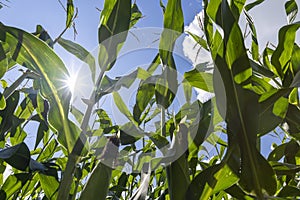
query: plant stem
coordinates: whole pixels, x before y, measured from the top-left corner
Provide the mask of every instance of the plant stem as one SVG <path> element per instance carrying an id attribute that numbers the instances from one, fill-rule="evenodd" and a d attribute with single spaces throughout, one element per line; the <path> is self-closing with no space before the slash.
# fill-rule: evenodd
<path id="1" fill-rule="evenodd" d="M 161 107 L 161 135 L 165 137 L 166 137 L 166 133 L 165 120 L 165 113 L 166 111 L 164 107 L 162 105 Z M 168 188 L 170 184 L 170 176 L 171 178 L 170 170 L 170 166 L 166 166 L 165 168 L 167 177 L 168 184 Z M 171 139 L 172 141 L 172 138 Z"/>
<path id="2" fill-rule="evenodd" d="M 72 182 L 73 182 L 73 175 L 75 168 L 75 167 L 79 161 L 81 153 L 87 140 L 86 133 L 87 133 L 88 125 L 90 118 L 91 117 L 93 108 L 96 102 L 97 88 L 100 84 L 104 76 L 106 70 L 104 68 L 100 73 L 96 82 L 95 87 L 89 99 L 86 103 L 87 103 L 87 108 L 85 113 L 83 119 L 81 126 L 81 132 L 74 146 L 74 147 L 69 155 L 69 159 L 68 159 L 64 174 L 63 174 L 58 194 L 58 200 L 67 200 L 68 198 Z"/>

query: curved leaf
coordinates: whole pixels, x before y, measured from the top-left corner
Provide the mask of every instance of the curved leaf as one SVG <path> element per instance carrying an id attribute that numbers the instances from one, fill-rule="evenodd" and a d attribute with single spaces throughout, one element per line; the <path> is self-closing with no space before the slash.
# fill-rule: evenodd
<path id="1" fill-rule="evenodd" d="M 110 138 L 105 147 L 101 156 L 100 160 L 93 170 L 81 194 L 80 198 L 81 200 L 94 199 L 95 197 L 100 200 L 105 200 L 107 195 L 111 179 L 112 173 L 112 169 L 111 167 L 118 153 L 117 148 L 119 146 L 119 142 L 118 138 L 114 137 Z M 103 159 L 105 164 L 102 163 Z"/>
<path id="2" fill-rule="evenodd" d="M 285 9 L 287 17 L 289 23 L 292 23 L 295 19 L 297 15 L 298 11 L 298 7 L 296 1 L 294 0 L 290 0 L 286 2 L 285 5 Z"/>
<path id="3" fill-rule="evenodd" d="M 28 148 L 26 144 L 22 142 L 20 144 L 3 149 L 0 150 L 0 158 L 7 162 L 9 164 L 13 167 L 20 170 L 25 171 L 28 166 L 29 166 L 30 158 L 30 153 Z"/>
<path id="4" fill-rule="evenodd" d="M 295 40 L 296 35 L 296 31 L 300 28 L 300 22 L 298 22 L 293 24 L 287 25 L 285 26 L 280 29 L 278 38 L 279 42 L 277 47 L 272 56 L 271 61 L 272 65 L 276 68 L 277 72 L 281 78 L 282 79 L 284 78 L 284 74 L 288 65 L 287 65 L 291 58 L 293 52 L 293 48 Z"/>
<path id="5" fill-rule="evenodd" d="M 58 132 L 61 136 L 62 142 L 70 152 L 72 148 L 77 135 L 78 135 L 74 129 L 72 134 L 71 132 L 68 117 L 68 112 L 71 94 L 64 82 L 68 75 L 67 70 L 61 60 L 48 45 L 30 34 L 22 30 L 0 24 L 0 40 L 9 44 L 13 54 L 12 58 L 18 63 L 37 73 L 41 76 L 40 82 L 41 92 L 50 102 L 49 121 L 51 124 Z"/>
<path id="6" fill-rule="evenodd" d="M 224 32 L 223 43 L 220 41 L 220 37 L 217 33 L 212 39 L 212 34 L 206 30 L 207 41 L 212 41 L 212 56 L 224 82 L 226 94 L 226 114 L 227 130 L 229 141 L 229 148 L 238 144 L 241 152 L 240 157 L 241 161 L 240 176 L 240 184 L 247 192 L 255 192 L 258 198 L 262 198 L 264 190 L 269 194 L 274 194 L 276 191 L 276 181 L 274 172 L 269 164 L 257 150 L 256 147 L 257 136 L 259 128 L 258 115 L 259 106 L 258 103 L 258 96 L 253 92 L 247 89 L 252 87 L 250 80 L 253 73 L 244 43 L 244 39 L 238 24 L 237 17 L 234 16 L 226 0 L 212 0 L 208 5 L 206 11 L 210 18 L 222 28 Z"/>
<path id="7" fill-rule="evenodd" d="M 91 71 L 91 76 L 92 74 L 93 81 L 95 81 L 96 69 L 96 65 L 94 57 L 85 49 L 80 45 L 76 43 L 69 40 L 63 39 L 64 38 L 59 38 L 58 43 L 69 52 L 74 55 L 82 61 L 88 64 Z"/>
<path id="8" fill-rule="evenodd" d="M 67 3 L 67 16 L 66 23 L 66 27 L 69 27 L 67 28 L 71 27 L 74 14 L 74 9 L 73 0 L 68 0 Z"/>
<path id="9" fill-rule="evenodd" d="M 101 13 L 100 20 L 100 26 L 98 30 L 98 39 L 100 47 L 98 59 L 99 65 L 102 70 L 108 70 L 112 67 L 115 62 L 118 53 L 123 44 L 126 39 L 127 35 L 127 31 L 128 31 L 130 27 L 131 13 L 131 0 L 105 0 L 104 4 L 104 8 Z"/>
<path id="10" fill-rule="evenodd" d="M 216 193 L 226 189 L 237 183 L 239 179 L 231 170 L 229 166 L 222 164 L 218 164 L 220 165 L 215 165 L 208 168 L 199 173 L 193 180 L 190 185 L 186 194 L 186 199 L 194 199 L 192 200 L 201 199 L 209 199 L 210 196 Z"/>

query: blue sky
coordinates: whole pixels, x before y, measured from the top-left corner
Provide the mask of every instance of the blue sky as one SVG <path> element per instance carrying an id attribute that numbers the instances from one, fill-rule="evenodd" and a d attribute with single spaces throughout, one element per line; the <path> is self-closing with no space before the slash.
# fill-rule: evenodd
<path id="1" fill-rule="evenodd" d="M 11 0 L 8 7 L 3 7 L 0 11 L 0 18 L 2 23 L 20 28 L 30 32 L 34 32 L 36 24 L 42 24 L 53 38 L 57 37 L 64 28 L 65 26 L 65 12 L 57 0 L 45 0 L 41 1 L 37 0 L 23 0 L 21 1 Z M 74 0 L 75 7 L 78 7 L 78 17 L 75 22 L 78 33 L 76 40 L 77 42 L 89 50 L 92 50 L 97 44 L 97 30 L 101 13 L 96 8 L 103 9 L 103 0 L 86 0 L 84 1 Z M 159 0 L 136 0 L 137 4 L 144 16 L 144 18 L 140 20 L 136 26 L 139 27 L 162 27 L 163 14 L 159 4 Z M 185 20 L 185 24 L 188 25 L 193 19 L 196 14 L 200 12 L 201 8 L 201 0 L 183 0 L 182 4 Z M 66 32 L 65 37 L 73 40 L 73 33 L 71 29 Z M 64 5 L 66 5 L 67 0 L 61 0 Z"/>

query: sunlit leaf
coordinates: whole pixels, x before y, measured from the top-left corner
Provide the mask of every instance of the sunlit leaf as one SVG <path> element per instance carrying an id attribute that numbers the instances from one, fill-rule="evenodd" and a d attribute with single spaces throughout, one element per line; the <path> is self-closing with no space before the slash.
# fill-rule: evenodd
<path id="1" fill-rule="evenodd" d="M 213 42 L 212 46 L 217 48 L 212 50 L 212 56 L 224 82 L 226 98 L 226 112 L 227 132 L 230 146 L 238 144 L 241 151 L 241 166 L 240 185 L 247 191 L 254 191 L 261 199 L 264 190 L 271 194 L 276 193 L 276 182 L 275 175 L 271 167 L 268 163 L 256 149 L 256 141 L 258 130 L 258 121 L 253 120 L 258 118 L 258 96 L 254 93 L 242 87 L 250 87 L 249 80 L 252 75 L 252 70 L 245 46 L 243 36 L 238 24 L 236 16 L 231 11 L 227 1 L 215 0 L 209 3 L 206 11 L 210 18 L 222 28 L 224 32 L 224 46 L 220 41 L 220 36 L 216 34 L 213 38 L 207 40 Z M 211 33 L 206 30 L 206 37 L 212 37 Z"/>
<path id="2" fill-rule="evenodd" d="M 130 26 L 129 26 L 130 28 L 134 26 L 142 17 L 142 14 L 138 7 L 136 3 L 134 3 L 131 8 L 131 13 Z"/>
<path id="3" fill-rule="evenodd" d="M 184 199 L 190 183 L 189 170 L 187 158 L 188 144 L 188 129 L 186 125 L 184 124 L 179 124 L 179 129 L 174 135 L 172 140 L 175 140 L 175 145 L 173 146 L 177 149 L 174 149 L 175 153 L 176 156 L 180 155 L 178 159 L 172 162 L 168 168 L 168 172 L 166 173 L 170 173 L 168 179 L 168 189 L 170 197 L 170 199 L 175 200 L 179 200 Z M 171 148 L 172 150 L 172 145 Z"/>
<path id="4" fill-rule="evenodd" d="M 188 72 L 185 72 L 184 75 L 185 81 L 187 81 L 191 86 L 204 90 L 208 92 L 212 92 L 213 90 L 213 85 L 212 81 L 213 79 L 213 75 L 209 73 L 204 72 L 200 72 L 196 69 L 194 69 Z"/>
<path id="5" fill-rule="evenodd" d="M 122 145 L 132 144 L 142 137 L 144 136 L 144 132 L 141 129 L 131 122 L 128 122 L 120 127 L 120 141 Z"/>
<path id="6" fill-rule="evenodd" d="M 25 66 L 29 69 L 34 71 L 39 74 L 42 78 L 40 81 L 42 95 L 48 99 L 51 105 L 49 113 L 49 121 L 53 127 L 55 127 L 61 136 L 62 141 L 70 151 L 75 141 L 77 135 L 75 129 L 71 134 L 68 118 L 68 110 L 71 94 L 65 85 L 64 81 L 68 76 L 68 72 L 60 58 L 54 53 L 52 49 L 35 37 L 28 33 L 19 29 L 5 26 L 1 24 L 0 27 L 1 36 L 0 40 L 8 43 L 14 52 L 13 59 L 18 63 Z"/>
<path id="7" fill-rule="evenodd" d="M 58 180 L 54 177 L 52 176 L 48 176 L 41 173 L 39 173 L 39 177 L 41 186 L 43 189 L 45 193 L 45 194 L 49 200 L 53 200 L 57 198 L 57 193 L 59 185 L 59 184 Z"/>
<path id="8" fill-rule="evenodd" d="M 68 0 L 67 3 L 67 16 L 66 23 L 66 27 L 71 27 L 74 14 L 74 9 L 73 0 Z"/>
<path id="9" fill-rule="evenodd" d="M 294 49 L 289 47 L 295 46 L 294 45 L 296 35 L 296 31 L 300 28 L 300 22 L 297 23 L 295 23 L 282 27 L 279 31 L 279 37 L 278 35 L 279 42 L 277 47 L 272 56 L 271 61 L 272 65 L 276 68 L 277 72 L 281 78 L 282 80 L 284 76 L 284 72 L 287 65 L 291 58 Z"/>
<path id="10" fill-rule="evenodd" d="M 204 170 L 195 177 L 191 183 L 188 190 L 186 194 L 186 198 L 189 199 L 209 199 L 210 196 L 216 193 L 226 189 L 238 182 L 239 178 L 231 171 L 229 166 L 222 164 L 218 164 L 220 165 L 215 165 Z"/>
<path id="11" fill-rule="evenodd" d="M 98 59 L 99 65 L 102 70 L 108 70 L 112 67 L 115 62 L 117 55 L 127 36 L 127 32 L 130 26 L 131 14 L 131 0 L 105 0 L 104 4 L 104 8 L 101 13 L 100 20 L 100 26 L 98 30 L 98 39 L 100 47 Z"/>
<path id="12" fill-rule="evenodd" d="M 12 59 L 9 45 L 0 41 L 0 77 L 2 78 L 6 71 L 16 64 L 14 60 Z"/>
<path id="13" fill-rule="evenodd" d="M 245 10 L 244 14 L 245 13 L 247 21 L 249 25 L 251 32 L 252 40 L 251 49 L 251 53 L 253 60 L 258 60 L 259 58 L 259 49 L 257 35 L 256 30 L 253 19 L 252 18 Z"/>
<path id="14" fill-rule="evenodd" d="M 191 36 L 200 46 L 201 47 L 205 49 L 206 50 L 208 50 L 207 44 L 205 39 L 202 38 L 204 37 L 201 37 L 188 31 L 187 33 L 190 35 L 191 35 Z"/>
<path id="15" fill-rule="evenodd" d="M 126 105 L 122 99 L 122 98 L 118 92 L 114 92 L 112 93 L 114 100 L 115 104 L 118 108 L 120 112 L 124 115 L 132 122 L 134 122 L 134 119 L 131 113 L 128 109 Z"/>
<path id="16" fill-rule="evenodd" d="M 93 80 L 94 81 L 95 81 L 96 69 L 96 65 L 94 57 L 84 48 L 80 45 L 72 41 L 61 38 L 59 38 L 58 43 L 69 52 L 74 55 L 82 61 L 88 64 L 90 69 Z"/>
<path id="17" fill-rule="evenodd" d="M 166 9 L 164 13 L 164 29 L 161 35 L 159 46 L 159 53 L 162 63 L 164 66 L 162 77 L 158 82 L 155 89 L 156 102 L 165 108 L 169 107 L 175 97 L 177 90 L 177 73 L 173 71 L 176 69 L 175 61 L 173 55 L 173 49 L 176 41 L 183 31 L 184 22 L 182 9 L 181 4 L 181 0 L 169 0 L 167 4 Z"/>
<path id="18" fill-rule="evenodd" d="M 32 34 L 36 36 L 40 39 L 45 42 L 52 48 L 53 48 L 54 42 L 48 33 L 43 27 L 42 25 L 37 25 L 36 27 L 36 31 L 33 33 Z"/>
<path id="19" fill-rule="evenodd" d="M 16 192 L 22 188 L 29 179 L 30 178 L 30 174 L 28 173 L 18 173 L 20 174 L 10 175 L 2 186 L 0 192 L 0 198 L 3 199 L 8 199 L 12 197 L 15 193 Z"/>
<path id="20" fill-rule="evenodd" d="M 0 110 L 1 110 L 5 109 L 6 105 L 6 101 L 4 95 L 0 93 Z"/>
<path id="21" fill-rule="evenodd" d="M 298 11 L 298 7 L 296 1 L 294 0 L 290 0 L 286 2 L 285 5 L 285 9 L 287 17 L 289 23 L 292 23 L 295 19 L 297 15 Z"/>
<path id="22" fill-rule="evenodd" d="M 245 10 L 248 11 L 254 7 L 264 2 L 264 0 L 257 0 L 253 2 L 249 4 L 248 3 L 245 7 Z"/>
<path id="23" fill-rule="evenodd" d="M 95 112 L 97 113 L 99 119 L 98 120 L 100 123 L 100 127 L 103 129 L 107 128 L 112 126 L 112 122 L 109 116 L 108 115 L 105 110 L 101 109 L 97 109 Z"/>
<path id="24" fill-rule="evenodd" d="M 119 142 L 114 139 L 110 139 L 106 145 L 103 151 L 101 158 L 102 159 L 106 160 L 104 165 L 101 161 L 97 163 L 97 164 L 94 168 L 81 194 L 80 199 L 84 200 L 87 199 L 92 199 L 96 197 L 100 200 L 105 200 L 107 195 L 111 179 L 112 173 L 112 169 L 111 167 L 117 155 L 117 151 L 116 147 L 120 146 L 119 145 Z"/>

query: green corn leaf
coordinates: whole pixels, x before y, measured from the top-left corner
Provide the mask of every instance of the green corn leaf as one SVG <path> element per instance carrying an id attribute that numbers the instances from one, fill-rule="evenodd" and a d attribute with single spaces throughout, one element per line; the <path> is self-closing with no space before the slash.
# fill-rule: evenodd
<path id="1" fill-rule="evenodd" d="M 103 129 L 107 128 L 112 126 L 112 122 L 106 111 L 103 109 L 98 109 L 95 111 L 97 114 L 99 119 L 96 121 L 100 122 L 100 127 Z"/>
<path id="2" fill-rule="evenodd" d="M 56 178 L 52 176 L 48 176 L 41 173 L 39 173 L 39 177 L 40 183 L 42 188 L 45 193 L 46 197 L 50 200 L 54 200 L 57 199 L 57 192 L 59 187 L 59 183 L 57 179 Z"/>
<path id="3" fill-rule="evenodd" d="M 299 188 L 298 188 L 294 186 L 286 185 L 288 186 L 284 186 L 280 191 L 277 196 L 279 197 L 288 198 L 299 198 L 300 196 L 300 192 Z"/>
<path id="4" fill-rule="evenodd" d="M 139 87 L 136 96 L 136 102 L 133 109 L 133 116 L 135 120 L 139 125 L 142 121 L 141 116 L 143 112 L 146 108 L 152 99 L 155 93 L 155 87 L 153 79 L 154 76 L 151 76 L 160 64 L 160 58 L 158 53 L 148 68 L 147 71 L 149 75 L 149 78 L 140 81 Z M 143 116 L 142 118 L 144 118 L 147 116 Z"/>
<path id="5" fill-rule="evenodd" d="M 188 190 L 186 194 L 186 198 L 189 199 L 209 199 L 212 195 L 217 193 L 230 187 L 237 183 L 239 179 L 231 170 L 229 166 L 225 164 L 218 164 L 220 165 L 215 165 L 208 168 L 204 170 L 195 177 L 191 183 Z"/>
<path id="6" fill-rule="evenodd" d="M 29 165 L 30 157 L 30 153 L 28 148 L 26 144 L 22 142 L 22 143 L 3 149 L 0 150 L 0 158 L 2 159 L 13 167 L 20 170 L 24 171 Z"/>
<path id="7" fill-rule="evenodd" d="M 288 132 L 291 134 L 294 134 L 296 136 L 300 131 L 300 111 L 299 107 L 293 105 L 289 105 L 288 108 L 285 118 L 286 118 L 285 120 L 289 126 Z"/>
<path id="8" fill-rule="evenodd" d="M 204 37 L 201 37 L 188 31 L 187 33 L 198 43 L 201 47 L 208 51 L 209 50 L 207 46 L 207 43 L 205 39 L 202 38 Z"/>
<path id="9" fill-rule="evenodd" d="M 143 112 L 146 108 L 153 97 L 155 92 L 155 87 L 153 84 L 149 84 L 145 83 L 141 85 L 140 85 L 137 92 L 136 99 L 136 103 L 133 110 L 133 116 L 135 120 L 137 123 L 141 123 L 141 119 L 140 118 Z"/>
<path id="10" fill-rule="evenodd" d="M 276 68 L 277 72 L 281 79 L 285 78 L 284 77 L 284 73 L 292 56 L 293 50 L 293 48 L 289 48 L 294 46 L 295 39 L 296 35 L 296 31 L 300 28 L 300 22 L 298 22 L 293 24 L 287 25 L 281 28 L 279 32 L 279 37 L 278 35 L 279 42 L 277 47 L 272 56 L 271 61 L 272 65 Z"/>
<path id="11" fill-rule="evenodd" d="M 186 81 L 192 86 L 203 90 L 209 92 L 213 92 L 213 75 L 209 73 L 204 72 L 200 72 L 196 69 L 194 69 L 192 70 L 184 73 L 184 81 Z"/>
<path id="12" fill-rule="evenodd" d="M 1 79 L 6 72 L 6 71 L 12 67 L 16 64 L 14 60 L 13 60 L 11 56 L 10 47 L 9 45 L 5 43 L 0 41 L 0 77 Z"/>
<path id="13" fill-rule="evenodd" d="M 168 108 L 172 103 L 176 95 L 178 87 L 177 75 L 177 71 L 172 68 L 173 67 L 166 66 L 163 70 L 162 74 L 157 77 L 155 88 L 155 98 L 157 105 L 163 106 L 164 108 Z M 173 64 L 171 65 L 175 66 L 174 62 L 173 57 L 171 59 Z"/>
<path id="14" fill-rule="evenodd" d="M 173 162 L 167 167 L 168 185 L 168 189 L 170 197 L 170 199 L 175 200 L 180 200 L 185 199 L 185 197 L 189 184 L 190 184 L 189 169 L 187 158 L 188 140 L 188 129 L 186 125 L 184 124 L 179 124 L 179 129 L 177 133 L 173 136 L 173 140 L 175 140 L 175 145 L 174 145 L 176 149 L 174 150 L 176 155 L 180 155 L 178 159 Z"/>
<path id="15" fill-rule="evenodd" d="M 100 160 L 94 168 L 92 172 L 90 177 L 84 187 L 80 197 L 81 200 L 92 199 L 96 198 L 100 200 L 105 200 L 107 195 L 112 175 L 112 169 L 111 167 L 113 164 L 118 152 L 117 147 L 119 146 L 119 142 L 117 138 L 112 139 L 112 137 L 107 143 L 105 147 L 101 156 Z M 101 162 L 103 161 L 104 163 Z"/>
<path id="16" fill-rule="evenodd" d="M 300 71 L 300 47 L 296 44 L 294 44 L 293 52 L 291 60 L 292 66 L 293 71 L 292 69 L 292 71 L 294 75 L 298 72 Z"/>
<path id="17" fill-rule="evenodd" d="M 65 49 L 69 52 L 74 55 L 82 61 L 88 64 L 92 75 L 93 81 L 95 81 L 96 69 L 96 65 L 94 57 L 84 48 L 80 45 L 76 43 L 69 40 L 63 39 L 64 38 L 59 38 L 58 43 Z"/>
<path id="18" fill-rule="evenodd" d="M 98 38 L 100 47 L 98 59 L 99 65 L 102 70 L 110 70 L 114 64 L 118 53 L 127 37 L 127 33 L 130 27 L 131 13 L 131 0 L 105 0 L 104 4 L 104 8 L 101 13 L 100 20 L 100 26 L 98 30 Z"/>
<path id="19" fill-rule="evenodd" d="M 240 184 L 246 191 L 256 193 L 257 197 L 262 199 L 264 190 L 269 194 L 274 194 L 276 191 L 276 181 L 274 172 L 268 163 L 256 149 L 256 145 L 258 130 L 258 96 L 244 87 L 251 87 L 250 80 L 253 73 L 244 43 L 243 36 L 238 24 L 237 18 L 232 12 L 226 0 L 212 0 L 208 5 L 206 11 L 210 18 L 222 28 L 224 32 L 223 45 L 218 34 L 207 40 L 212 42 L 212 56 L 224 82 L 227 106 L 226 114 L 227 130 L 230 146 L 238 144 L 241 152 L 241 167 Z M 206 37 L 211 37 L 210 32 L 206 31 Z"/>
<path id="20" fill-rule="evenodd" d="M 285 5 L 285 9 L 289 25 L 290 23 L 294 23 L 292 22 L 294 21 L 296 17 L 298 12 L 298 8 L 297 4 L 295 0 L 290 0 L 286 2 Z"/>
<path id="21" fill-rule="evenodd" d="M 74 9 L 73 0 L 68 0 L 67 3 L 67 16 L 66 23 L 66 27 L 69 27 L 67 28 L 71 27 L 74 14 Z"/>
<path id="22" fill-rule="evenodd" d="M 0 95 L 0 110 L 4 110 L 6 106 L 6 101 L 4 96 L 1 92 Z"/>
<path id="23" fill-rule="evenodd" d="M 33 33 L 32 34 L 36 36 L 40 39 L 45 42 L 52 48 L 53 48 L 54 42 L 48 33 L 41 25 L 37 25 L 36 27 L 36 31 Z"/>
<path id="24" fill-rule="evenodd" d="M 268 161 L 279 161 L 285 154 L 285 149 L 287 145 L 287 143 L 282 143 L 284 144 L 281 144 L 275 147 L 271 153 L 270 153 L 268 157 Z"/>
<path id="25" fill-rule="evenodd" d="M 251 53 L 253 60 L 254 60 L 258 61 L 259 59 L 259 49 L 257 35 L 256 30 L 253 19 L 252 18 L 245 10 L 246 19 L 249 25 L 251 31 L 252 41 L 251 49 Z"/>
<path id="26" fill-rule="evenodd" d="M 11 175 L 8 177 L 2 186 L 0 192 L 0 199 L 11 199 L 12 196 L 19 190 L 23 187 L 30 178 L 31 175 L 28 173 L 16 173 L 18 174 Z"/>
<path id="27" fill-rule="evenodd" d="M 0 141 L 4 141 L 5 136 L 4 138 L 6 132 L 13 126 L 13 119 L 14 121 L 17 117 L 14 115 L 11 114 L 14 113 L 17 106 L 18 106 L 19 98 L 20 96 L 18 91 L 16 91 L 6 99 L 6 106 L 4 110 L 0 110 L 0 115 L 2 119 L 2 120 L 0 124 Z"/>
<path id="28" fill-rule="evenodd" d="M 142 14 L 138 7 L 136 3 L 134 3 L 131 8 L 131 13 L 130 26 L 128 27 L 132 28 L 142 17 Z"/>
<path id="29" fill-rule="evenodd" d="M 84 115 L 81 111 L 74 106 L 71 106 L 70 112 L 71 112 L 77 121 L 77 122 L 81 124 L 83 119 Z"/>
<path id="30" fill-rule="evenodd" d="M 133 117 L 131 113 L 128 109 L 126 105 L 122 99 L 122 98 L 119 94 L 118 92 L 114 92 L 112 93 L 114 100 L 115 104 L 118 108 L 121 113 L 128 118 L 131 122 L 135 122 Z"/>
<path id="31" fill-rule="evenodd" d="M 291 164 L 287 163 L 283 163 L 275 161 L 271 161 L 270 163 L 271 165 L 274 169 L 276 173 L 276 174 L 281 175 L 290 175 L 294 176 L 295 174 L 296 173 L 300 171 L 300 169 L 299 165 Z"/>
<path id="32" fill-rule="evenodd" d="M 39 74 L 43 78 L 39 81 L 42 95 L 50 102 L 49 121 L 52 126 L 58 131 L 61 141 L 70 152 L 77 137 L 76 130 L 71 130 L 75 132 L 71 132 L 70 123 L 68 119 L 68 111 L 71 95 L 63 81 L 69 76 L 67 70 L 61 60 L 48 45 L 43 42 L 32 35 L 22 30 L 6 26 L 1 24 L 0 27 L 0 31 L 1 35 L 0 40 L 9 44 L 13 53 L 13 59 L 18 63 Z"/>
<path id="33" fill-rule="evenodd" d="M 239 21 L 240 15 L 244 8 L 244 7 L 246 0 L 241 0 L 237 1 L 232 1 L 230 4 L 230 8 L 232 13 L 235 18 L 236 21 Z"/>
<path id="34" fill-rule="evenodd" d="M 266 0 L 257 0 L 253 2 L 248 4 L 245 6 L 245 10 L 248 11 L 255 7 L 256 6 L 257 6 L 265 1 Z"/>
<path id="35" fill-rule="evenodd" d="M 183 19 L 183 14 L 181 4 L 181 0 L 169 0 L 167 4 L 165 13 L 164 14 L 164 29 L 161 35 L 161 37 L 159 47 L 159 53 L 161 58 L 164 65 L 169 65 L 169 67 L 175 67 L 171 65 L 170 66 L 170 61 L 172 58 L 172 54 L 173 48 L 175 44 L 176 39 L 178 38 L 183 31 L 184 22 Z"/>
<path id="36" fill-rule="evenodd" d="M 181 0 L 169 0 L 167 4 L 166 9 L 164 13 L 164 29 L 161 35 L 159 46 L 159 53 L 162 63 L 164 66 L 162 77 L 156 85 L 155 92 L 156 100 L 157 104 L 162 106 L 167 109 L 171 104 L 177 92 L 177 73 L 173 71 L 176 70 L 176 67 L 172 51 L 173 51 L 174 46 L 177 39 L 182 33 L 184 24 L 183 15 L 181 4 Z"/>
<path id="37" fill-rule="evenodd" d="M 247 195 L 238 185 L 234 185 L 229 188 L 225 190 L 225 191 L 233 197 L 240 200 L 253 200 L 256 198 L 249 196 L 251 195 Z"/>

